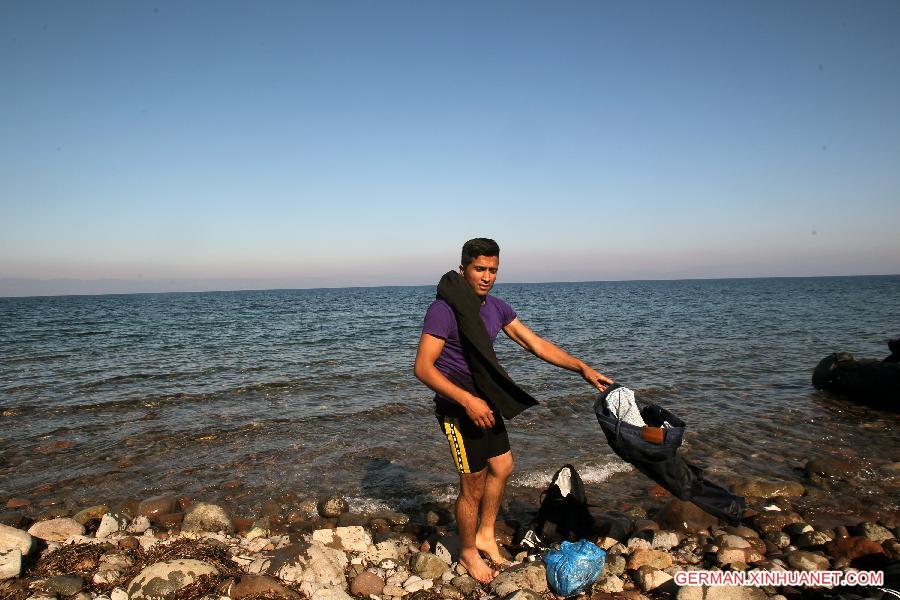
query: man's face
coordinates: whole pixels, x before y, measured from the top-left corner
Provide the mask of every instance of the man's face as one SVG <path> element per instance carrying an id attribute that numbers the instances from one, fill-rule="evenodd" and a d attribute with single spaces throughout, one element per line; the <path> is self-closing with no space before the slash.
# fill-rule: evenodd
<path id="1" fill-rule="evenodd" d="M 460 267 L 461 274 L 475 292 L 480 298 L 484 298 L 489 293 L 495 282 L 499 265 L 499 256 L 485 256 L 481 255 L 477 257 L 465 267 Z"/>

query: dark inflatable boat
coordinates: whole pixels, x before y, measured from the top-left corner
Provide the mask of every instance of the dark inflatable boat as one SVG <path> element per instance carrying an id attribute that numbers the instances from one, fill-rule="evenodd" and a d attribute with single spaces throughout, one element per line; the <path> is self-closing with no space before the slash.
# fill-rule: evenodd
<path id="1" fill-rule="evenodd" d="M 900 344 L 900 338 L 889 343 L 892 355 L 884 360 L 868 359 L 856 360 L 852 354 L 844 352 L 832 354 L 822 360 L 813 371 L 812 382 L 815 387 L 844 396 L 855 402 L 882 409 L 900 412 L 900 364 L 897 351 Z"/>

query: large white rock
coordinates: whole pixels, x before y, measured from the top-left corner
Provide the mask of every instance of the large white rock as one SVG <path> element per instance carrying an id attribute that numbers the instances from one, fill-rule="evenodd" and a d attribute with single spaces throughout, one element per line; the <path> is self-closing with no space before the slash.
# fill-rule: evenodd
<path id="1" fill-rule="evenodd" d="M 0 524 L 0 550 L 7 550 L 15 548 L 19 550 L 22 556 L 28 555 L 34 547 L 32 536 L 25 531 L 12 527 Z"/>
<path id="2" fill-rule="evenodd" d="M 359 553 L 365 552 L 371 546 L 373 541 L 370 534 L 362 526 L 348 526 L 344 527 L 337 527 L 334 531 L 334 535 L 337 540 L 345 551 Z"/>
<path id="3" fill-rule="evenodd" d="M 546 568 L 542 562 L 526 563 L 526 564 L 504 571 L 493 580 L 490 585 L 492 591 L 501 598 L 520 589 L 529 589 L 540 594 L 548 590 Z"/>
<path id="4" fill-rule="evenodd" d="M 385 560 L 400 561 L 408 552 L 407 545 L 397 540 L 385 540 L 368 548 L 362 555 L 363 559 L 368 562 L 374 564 L 380 564 Z"/>
<path id="5" fill-rule="evenodd" d="M 128 587 L 128 596 L 130 600 L 153 599 L 176 593 L 180 589 L 193 583 L 202 575 L 218 575 L 219 571 L 211 565 L 202 561 L 190 559 L 178 559 L 154 564 L 145 568 L 132 580 Z"/>
<path id="6" fill-rule="evenodd" d="M 0 580 L 3 580 L 20 576 L 22 565 L 22 553 L 17 547 L 12 549 L 0 550 Z"/>
<path id="7" fill-rule="evenodd" d="M 217 505 L 205 503 L 198 503 L 191 506 L 185 514 L 182 524 L 182 531 L 187 532 L 206 531 L 215 532 L 219 531 L 234 532 L 235 528 L 232 521 L 225 512 L 223 508 Z"/>
<path id="8" fill-rule="evenodd" d="M 85 533 L 85 527 L 73 519 L 69 518 L 57 518 L 35 523 L 28 531 L 29 535 L 48 541 L 62 542 L 71 536 L 83 536 Z"/>
<path id="9" fill-rule="evenodd" d="M 282 580 L 290 582 L 313 582 L 323 586 L 337 586 L 345 589 L 347 585 L 344 571 L 348 564 L 348 558 L 344 552 L 324 545 L 320 542 L 313 540 L 310 544 L 296 560 L 281 566 L 276 574 Z"/>

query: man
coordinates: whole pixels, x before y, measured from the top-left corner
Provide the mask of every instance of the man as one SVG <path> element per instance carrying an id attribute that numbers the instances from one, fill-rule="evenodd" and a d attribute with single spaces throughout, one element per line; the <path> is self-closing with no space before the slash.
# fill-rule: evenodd
<path id="1" fill-rule="evenodd" d="M 506 482 L 513 470 L 513 460 L 503 419 L 498 409 L 487 399 L 479 397 L 463 349 L 454 311 L 444 299 L 436 299 L 426 313 L 414 368 L 416 377 L 435 392 L 436 413 L 443 433 L 447 436 L 454 462 L 460 477 L 460 489 L 456 504 L 456 516 L 461 545 L 460 561 L 474 578 L 484 584 L 490 581 L 498 574 L 482 558 L 479 551 L 484 552 L 496 565 L 504 562 L 495 538 L 494 529 Z M 522 347 L 548 363 L 580 374 L 589 383 L 602 392 L 613 381 L 533 332 L 518 319 L 514 310 L 505 302 L 488 294 L 495 283 L 499 266 L 499 246 L 491 239 L 477 238 L 464 243 L 459 273 L 481 302 L 480 316 L 492 344 L 500 330 Z"/>

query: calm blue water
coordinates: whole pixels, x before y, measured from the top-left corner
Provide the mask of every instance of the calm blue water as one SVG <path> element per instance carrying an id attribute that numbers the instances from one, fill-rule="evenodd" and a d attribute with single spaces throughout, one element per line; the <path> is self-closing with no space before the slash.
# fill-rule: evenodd
<path id="1" fill-rule="evenodd" d="M 424 312 L 434 295 L 433 287 L 374 288 L 23 298 L 0 298 L 0 499 L 16 496 L 71 505 L 144 496 L 168 490 L 235 505 L 254 506 L 287 490 L 312 497 L 338 490 L 364 504 L 396 507 L 452 496 L 455 480 L 448 452 L 431 413 L 431 394 L 413 377 L 411 368 Z M 528 326 L 605 373 L 637 390 L 639 400 L 659 402 L 689 422 L 686 455 L 722 482 L 757 476 L 797 480 L 807 458 L 824 455 L 849 460 L 860 468 L 856 479 L 836 491 L 811 489 L 809 501 L 834 511 L 899 510 L 900 483 L 886 466 L 900 460 L 899 416 L 857 406 L 812 389 L 809 374 L 820 359 L 838 349 L 878 359 L 888 354 L 886 340 L 900 335 L 900 276 L 871 277 L 619 282 L 498 285 L 493 292 L 511 303 Z M 532 504 L 556 467 L 571 461 L 583 472 L 594 501 L 620 502 L 643 499 L 652 484 L 611 455 L 591 412 L 593 393 L 578 376 L 542 363 L 500 335 L 497 354 L 517 381 L 543 402 L 509 424 L 517 469 L 509 493 L 510 503 Z"/>

